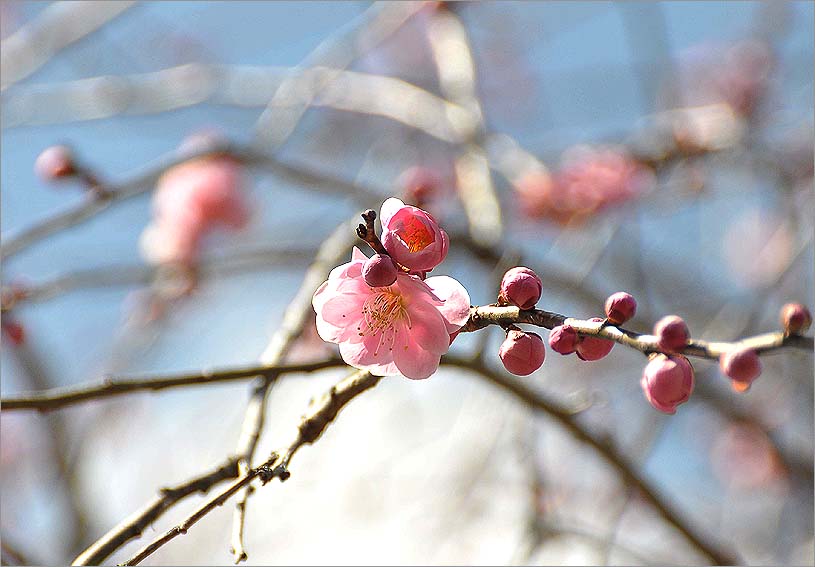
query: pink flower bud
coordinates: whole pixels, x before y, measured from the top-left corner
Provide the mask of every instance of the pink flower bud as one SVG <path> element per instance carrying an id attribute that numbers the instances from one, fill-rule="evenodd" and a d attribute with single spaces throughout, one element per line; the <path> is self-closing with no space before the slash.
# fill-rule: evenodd
<path id="1" fill-rule="evenodd" d="M 659 354 L 654 356 L 645 367 L 641 381 L 642 388 L 647 399 L 653 407 L 662 412 L 669 414 L 675 414 L 677 406 L 687 401 L 692 393 L 694 385 L 694 373 L 690 362 L 683 355 L 669 355 Z"/>
<path id="2" fill-rule="evenodd" d="M 407 200 L 420 206 L 428 201 L 439 188 L 440 184 L 439 177 L 431 170 L 425 167 L 419 166 L 415 166 L 407 169 L 400 175 L 397 184 L 402 190 Z"/>
<path id="3" fill-rule="evenodd" d="M 11 320 L 4 320 L 2 323 L 2 330 L 13 346 L 19 346 L 25 342 L 26 332 L 25 334 L 25 329 L 19 322 Z"/>
<path id="4" fill-rule="evenodd" d="M 615 343 L 610 340 L 587 336 L 583 336 L 579 341 L 576 347 L 577 356 L 582 360 L 587 361 L 596 361 L 608 355 L 613 348 Z M 590 321 L 597 322 L 601 322 L 602 318 L 591 318 Z"/>
<path id="5" fill-rule="evenodd" d="M 780 314 L 781 322 L 786 333 L 791 334 L 802 334 L 809 328 L 812 322 L 812 318 L 808 309 L 803 305 L 796 303 L 789 303 L 783 306 Z"/>
<path id="6" fill-rule="evenodd" d="M 686 345 L 690 337 L 689 329 L 684 321 L 681 317 L 674 315 L 669 315 L 659 320 L 654 327 L 654 334 L 657 338 L 659 346 L 662 350 L 671 352 L 683 349 Z"/>
<path id="7" fill-rule="evenodd" d="M 383 229 L 381 239 L 383 245 L 394 261 L 406 267 L 412 272 L 426 272 L 432 270 L 445 259 L 449 248 L 449 237 L 432 216 L 424 210 L 405 204 L 400 199 L 390 198 L 383 203 L 380 213 L 380 218 Z"/>
<path id="8" fill-rule="evenodd" d="M 633 318 L 636 312 L 637 304 L 635 299 L 629 294 L 625 292 L 617 292 L 608 297 L 605 304 L 605 312 L 609 322 L 615 325 L 619 325 Z"/>
<path id="9" fill-rule="evenodd" d="M 503 303 L 508 303 L 517 306 L 522 309 L 532 309 L 540 298 L 542 290 L 542 282 L 538 275 L 531 269 L 524 267 L 516 267 L 507 271 L 503 277 L 499 294 L 499 300 Z"/>
<path id="10" fill-rule="evenodd" d="M 738 391 L 744 391 L 760 375 L 762 368 L 762 364 L 758 355 L 752 348 L 740 347 L 729 351 L 721 355 L 720 360 L 720 367 L 723 373 L 735 382 L 739 383 Z"/>
<path id="11" fill-rule="evenodd" d="M 545 348 L 541 338 L 538 334 L 515 330 L 510 330 L 507 335 L 499 350 L 499 355 L 506 369 L 513 374 L 521 376 L 529 375 L 541 367 L 545 358 Z"/>
<path id="12" fill-rule="evenodd" d="M 551 348 L 562 355 L 566 355 L 574 353 L 580 338 L 576 331 L 569 325 L 564 324 L 556 327 L 551 330 L 548 341 Z"/>
<path id="13" fill-rule="evenodd" d="M 370 287 L 386 287 L 391 285 L 396 281 L 398 270 L 390 257 L 382 254 L 375 254 L 365 262 L 362 268 L 362 274 L 365 281 Z"/>
<path id="14" fill-rule="evenodd" d="M 53 181 L 58 179 L 73 176 L 76 172 L 75 166 L 71 150 L 65 146 L 51 146 L 43 151 L 36 160 L 35 165 L 35 172 L 44 181 Z"/>

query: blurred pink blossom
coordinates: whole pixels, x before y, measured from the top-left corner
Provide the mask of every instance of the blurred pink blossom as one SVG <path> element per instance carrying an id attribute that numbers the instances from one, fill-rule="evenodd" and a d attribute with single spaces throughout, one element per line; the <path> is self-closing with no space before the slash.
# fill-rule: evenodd
<path id="1" fill-rule="evenodd" d="M 516 184 L 515 189 L 523 213 L 532 218 L 546 218 L 562 224 L 574 221 L 581 221 L 610 207 L 638 198 L 650 188 L 654 180 L 653 172 L 621 149 L 606 147 L 575 146 L 564 152 L 559 169 L 552 175 L 546 172 L 534 172 L 521 178 Z"/>
<path id="2" fill-rule="evenodd" d="M 214 155 L 191 160 L 170 168 L 159 180 L 153 198 L 153 220 L 143 233 L 141 242 L 143 253 L 148 260 L 155 263 L 177 263 L 191 266 L 196 262 L 203 237 L 214 228 L 222 226 L 235 230 L 245 227 L 250 215 L 243 194 L 242 168 L 236 160 L 224 155 Z M 202 135 L 193 135 L 182 144 L 182 149 L 201 149 Z M 207 143 L 213 142 L 210 135 L 206 137 Z"/>

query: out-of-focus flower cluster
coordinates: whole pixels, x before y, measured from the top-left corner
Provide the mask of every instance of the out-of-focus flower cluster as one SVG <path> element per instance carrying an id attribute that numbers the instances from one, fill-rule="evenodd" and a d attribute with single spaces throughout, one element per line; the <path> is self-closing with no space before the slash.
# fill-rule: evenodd
<path id="1" fill-rule="evenodd" d="M 562 224 L 581 222 L 602 211 L 637 198 L 649 191 L 654 182 L 654 174 L 650 168 L 635 159 L 622 148 L 610 146 L 596 146 L 578 145 L 563 153 L 560 166 L 553 174 L 543 169 L 532 171 L 515 182 L 514 190 L 522 213 L 529 218 L 550 220 Z"/>

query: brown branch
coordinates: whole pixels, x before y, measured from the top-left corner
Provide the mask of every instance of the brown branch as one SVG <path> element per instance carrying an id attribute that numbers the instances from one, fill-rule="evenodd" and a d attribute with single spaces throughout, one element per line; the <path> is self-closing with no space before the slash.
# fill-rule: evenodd
<path id="1" fill-rule="evenodd" d="M 215 508 L 221 505 L 230 497 L 251 483 L 254 478 L 259 477 L 264 484 L 276 477 L 284 482 L 289 476 L 288 468 L 295 453 L 304 445 L 314 443 L 321 436 L 343 407 L 358 395 L 377 385 L 382 378 L 371 374 L 366 371 L 355 371 L 313 402 L 301 420 L 294 440 L 282 451 L 274 453 L 263 464 L 250 470 L 202 505 L 180 523 L 146 546 L 121 565 L 136 565 L 164 545 L 179 535 L 183 535 L 197 522 Z"/>
<path id="2" fill-rule="evenodd" d="M 237 458 L 233 457 L 209 472 L 177 485 L 160 489 L 158 495 L 143 508 L 125 519 L 84 551 L 73 561 L 72 565 L 98 565 L 118 549 L 134 538 L 140 537 L 142 532 L 174 505 L 186 497 L 198 492 L 205 493 L 217 484 L 231 478 L 238 477 Z"/>
<path id="3" fill-rule="evenodd" d="M 200 371 L 143 378 L 113 377 L 105 379 L 102 383 L 97 383 L 25 393 L 0 400 L 0 406 L 4 411 L 23 410 L 31 410 L 48 411 L 58 409 L 81 402 L 117 396 L 142 391 L 156 391 L 172 388 L 246 380 L 257 377 L 272 379 L 282 375 L 293 373 L 307 373 L 344 365 L 337 357 L 310 363 L 283 365 L 270 365 L 266 364 L 247 367 Z"/>
<path id="4" fill-rule="evenodd" d="M 382 193 L 358 183 L 348 182 L 305 165 L 285 163 L 269 155 L 260 153 L 248 147 L 226 143 L 183 153 L 171 152 L 164 155 L 138 172 L 132 174 L 124 181 L 100 186 L 99 190 L 105 194 L 105 198 L 99 198 L 90 193 L 80 202 L 64 210 L 53 213 L 11 234 L 4 234 L 0 244 L 0 259 L 6 259 L 56 233 L 76 226 L 94 217 L 111 206 L 151 190 L 160 176 L 172 167 L 198 158 L 215 155 L 227 155 L 249 166 L 267 169 L 282 178 L 296 183 L 307 189 L 328 193 L 340 193 L 354 195 L 365 195 L 372 199 L 379 200 Z"/>
<path id="5" fill-rule="evenodd" d="M 581 336 L 592 336 L 611 340 L 647 354 L 661 351 L 655 336 L 642 334 L 602 322 L 596 322 L 572 318 L 559 314 L 538 309 L 522 310 L 514 306 L 502 306 L 488 305 L 471 307 L 469 321 L 462 327 L 461 332 L 473 332 L 490 325 L 498 325 L 503 327 L 513 324 L 528 324 L 550 329 L 563 324 L 570 324 Z M 815 344 L 812 337 L 796 335 L 786 335 L 780 331 L 745 338 L 735 342 L 711 342 L 699 340 L 690 340 L 685 348 L 678 352 L 685 355 L 709 359 L 715 359 L 737 346 L 751 348 L 760 353 L 767 353 L 783 348 L 793 348 L 813 351 Z"/>
<path id="6" fill-rule="evenodd" d="M 643 477 L 636 472 L 636 466 L 606 437 L 601 437 L 591 432 L 579 423 L 572 411 L 541 393 L 530 388 L 523 383 L 504 374 L 497 372 L 469 359 L 447 354 L 442 360 L 443 364 L 468 369 L 516 397 L 523 404 L 535 411 L 544 413 L 555 419 L 579 440 L 594 448 L 606 461 L 616 469 L 626 483 L 636 488 L 647 502 L 670 524 L 698 549 L 714 561 L 714 565 L 736 565 L 740 562 L 733 553 L 708 540 L 703 534 L 698 533 L 686 519 Z"/>
<path id="7" fill-rule="evenodd" d="M 133 285 L 146 285 L 154 280 L 159 269 L 157 266 L 146 264 L 122 264 L 103 266 L 66 272 L 51 279 L 37 283 L 4 287 L 2 297 L 2 311 L 8 310 L 28 302 L 43 302 L 74 291 L 87 289 Z M 236 274 L 254 270 L 268 270 L 274 263 L 302 261 L 312 255 L 315 248 L 306 246 L 297 248 L 276 246 L 249 249 L 225 250 L 218 254 L 201 260 L 197 268 L 198 281 L 211 275 Z"/>
<path id="8" fill-rule="evenodd" d="M 352 228 L 355 221 L 351 220 L 340 225 L 321 245 L 295 297 L 286 309 L 280 329 L 276 332 L 261 359 L 268 364 L 278 364 L 283 361 L 290 347 L 301 334 L 313 310 L 311 301 L 314 293 L 326 278 L 329 272 L 347 256 L 355 240 Z M 248 472 L 264 424 L 267 399 L 275 382 L 274 378 L 267 378 L 258 384 L 252 392 L 246 411 L 236 451 L 239 458 L 239 470 L 242 475 Z M 245 559 L 246 555 L 243 543 L 243 527 L 245 523 L 246 503 L 251 493 L 248 488 L 241 493 L 235 510 L 231 544 L 231 549 L 237 563 Z"/>

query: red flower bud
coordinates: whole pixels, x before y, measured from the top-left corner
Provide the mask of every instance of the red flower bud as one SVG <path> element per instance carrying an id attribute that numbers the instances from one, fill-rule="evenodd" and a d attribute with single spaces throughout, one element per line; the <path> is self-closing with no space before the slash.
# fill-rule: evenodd
<path id="1" fill-rule="evenodd" d="M 582 360 L 587 361 L 596 361 L 608 355 L 613 348 L 615 343 L 610 340 L 587 336 L 581 338 L 576 347 L 577 356 Z M 602 318 L 593 318 L 589 321 L 597 322 L 601 322 Z"/>
<path id="2" fill-rule="evenodd" d="M 685 347 L 690 337 L 689 329 L 683 319 L 675 315 L 669 315 L 659 320 L 654 327 L 654 334 L 657 338 L 659 347 L 664 350 L 670 352 L 681 350 Z"/>
<path id="3" fill-rule="evenodd" d="M 781 322 L 786 333 L 791 334 L 802 334 L 809 328 L 812 322 L 812 318 L 808 309 L 803 305 L 796 303 L 789 303 L 784 305 L 780 313 Z"/>
<path id="4" fill-rule="evenodd" d="M 507 271 L 503 277 L 499 295 L 499 301 L 515 305 L 522 309 L 532 309 L 540 298 L 542 291 L 542 282 L 538 275 L 531 269 L 524 267 L 516 267 Z"/>
<path id="5" fill-rule="evenodd" d="M 617 292 L 608 297 L 605 304 L 605 312 L 609 322 L 615 325 L 619 325 L 633 318 L 636 312 L 637 304 L 633 296 L 625 292 Z"/>
<path id="6" fill-rule="evenodd" d="M 548 341 L 551 348 L 562 355 L 566 355 L 574 353 L 580 338 L 576 331 L 569 325 L 564 324 L 556 327 L 551 330 Z"/>
<path id="7" fill-rule="evenodd" d="M 690 362 L 683 355 L 672 355 L 658 354 L 653 357 L 644 370 L 641 383 L 644 394 L 653 407 L 662 412 L 669 414 L 675 414 L 677 406 L 687 401 L 692 393 L 694 385 L 694 373 Z"/>
<path id="8" fill-rule="evenodd" d="M 739 391 L 745 391 L 753 381 L 760 375 L 762 368 L 762 364 L 758 355 L 755 350 L 744 347 L 740 347 L 729 351 L 720 357 L 720 367 L 723 373 L 735 382 L 739 383 L 736 389 Z"/>
<path id="9" fill-rule="evenodd" d="M 49 182 L 62 178 L 73 176 L 76 172 L 75 165 L 71 151 L 67 146 L 51 146 L 43 151 L 36 160 L 34 168 L 37 175 L 43 180 Z"/>
<path id="10" fill-rule="evenodd" d="M 389 256 L 380 254 L 375 254 L 364 263 L 362 270 L 362 274 L 365 281 L 370 287 L 386 287 L 392 285 L 396 280 L 398 271 L 393 261 Z"/>
<path id="11" fill-rule="evenodd" d="M 499 355 L 506 369 L 513 374 L 521 376 L 529 375 L 541 367 L 545 358 L 545 348 L 541 338 L 538 334 L 515 330 L 510 330 L 507 335 L 499 350 Z"/>

